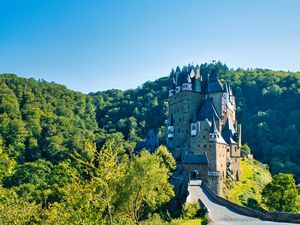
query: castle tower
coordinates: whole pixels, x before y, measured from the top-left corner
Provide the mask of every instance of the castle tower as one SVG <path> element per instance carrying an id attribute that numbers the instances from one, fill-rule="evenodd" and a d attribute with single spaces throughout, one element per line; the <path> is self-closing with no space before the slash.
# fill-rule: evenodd
<path id="1" fill-rule="evenodd" d="M 199 109 L 204 97 L 200 92 L 196 92 L 193 88 L 192 80 L 195 80 L 194 72 L 191 72 L 191 74 L 185 74 L 181 73 L 177 74 L 177 83 L 174 85 L 176 86 L 175 93 L 169 96 L 169 105 L 168 122 L 172 121 L 172 125 L 168 126 L 168 135 L 167 144 L 169 148 L 172 152 L 176 160 L 183 160 L 184 156 L 189 150 L 189 141 L 191 133 L 191 123 L 194 113 Z M 169 135 L 169 131 L 173 130 L 173 134 Z M 199 79 L 199 77 L 196 78 Z"/>
<path id="2" fill-rule="evenodd" d="M 169 103 L 167 133 L 167 145 L 179 165 L 177 173 L 184 177 L 183 182 L 187 182 L 191 176 L 191 171 L 197 171 L 197 177 L 203 180 L 214 191 L 220 196 L 222 193 L 222 185 L 228 176 L 239 179 L 240 166 L 241 126 L 236 123 L 235 112 L 236 108 L 235 101 L 230 85 L 221 83 L 214 69 L 206 79 L 202 80 L 199 67 L 193 68 L 185 68 L 181 71 L 178 66 L 176 72 L 172 71 L 171 76 L 171 86 L 169 92 Z M 208 159 L 202 161 L 198 159 Z"/>

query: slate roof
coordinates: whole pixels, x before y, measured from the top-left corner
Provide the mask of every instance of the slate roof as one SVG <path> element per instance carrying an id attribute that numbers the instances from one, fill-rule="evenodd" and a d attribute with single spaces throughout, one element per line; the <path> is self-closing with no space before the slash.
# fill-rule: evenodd
<path id="1" fill-rule="evenodd" d="M 209 99 L 206 99 L 200 111 L 198 112 L 197 117 L 198 120 L 202 121 L 206 119 L 209 119 L 211 122 L 214 116 L 217 120 L 221 120 L 220 119 L 212 102 L 212 98 L 207 98 Z"/>
<path id="2" fill-rule="evenodd" d="M 217 134 L 218 132 L 218 131 L 216 127 L 215 121 L 215 117 L 213 115 L 212 122 L 209 133 Z"/>
<path id="3" fill-rule="evenodd" d="M 185 164 L 207 164 L 209 163 L 207 157 L 207 155 L 205 154 L 187 154 L 184 159 L 183 162 Z"/>
<path id="4" fill-rule="evenodd" d="M 213 69 L 209 78 L 208 85 L 207 89 L 208 93 L 221 92 L 223 92 L 223 86 L 221 82 L 220 82 L 216 73 Z"/>
<path id="5" fill-rule="evenodd" d="M 197 123 L 197 116 L 195 112 L 192 118 L 192 122 L 191 120 L 192 123 Z"/>
<path id="6" fill-rule="evenodd" d="M 227 143 L 222 136 L 218 130 L 216 126 L 215 119 L 213 116 L 212 122 L 209 133 L 211 134 L 211 133 L 215 134 L 216 138 L 216 142 L 222 144 L 226 144 L 227 146 Z"/>
<path id="7" fill-rule="evenodd" d="M 224 139 L 228 144 L 233 143 L 231 144 L 236 144 L 236 142 L 234 140 L 234 135 L 235 131 L 232 121 L 230 117 L 228 117 L 226 122 L 222 131 L 222 135 Z"/>

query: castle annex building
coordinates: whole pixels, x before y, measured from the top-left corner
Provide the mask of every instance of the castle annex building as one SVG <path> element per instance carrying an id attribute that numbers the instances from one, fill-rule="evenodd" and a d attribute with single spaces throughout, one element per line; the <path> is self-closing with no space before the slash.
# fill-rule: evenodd
<path id="1" fill-rule="evenodd" d="M 241 125 L 237 123 L 235 114 L 236 108 L 235 99 L 230 86 L 226 83 L 221 83 L 215 71 L 205 77 L 201 76 L 200 69 L 196 67 L 187 71 L 172 72 L 171 77 L 171 86 L 169 92 L 169 107 L 167 125 L 167 145 L 178 163 L 177 170 L 173 175 L 174 179 L 182 180 L 185 186 L 191 178 L 201 179 L 213 190 L 220 196 L 222 193 L 222 185 L 227 178 L 239 180 L 240 168 Z"/>

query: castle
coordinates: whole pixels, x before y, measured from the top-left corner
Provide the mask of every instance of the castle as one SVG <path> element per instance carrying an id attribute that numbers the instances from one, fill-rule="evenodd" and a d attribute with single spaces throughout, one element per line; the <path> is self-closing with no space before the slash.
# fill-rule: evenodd
<path id="1" fill-rule="evenodd" d="M 169 92 L 169 100 L 168 119 L 166 120 L 167 136 L 167 147 L 172 153 L 177 162 L 177 170 L 173 174 L 172 179 L 182 180 L 183 185 L 186 186 L 190 179 L 200 179 L 204 182 L 218 195 L 222 195 L 223 185 L 227 178 L 239 180 L 240 168 L 241 126 L 237 122 L 235 114 L 236 109 L 235 98 L 233 95 L 231 87 L 226 83 L 221 83 L 216 72 L 213 69 L 209 75 L 201 76 L 199 67 L 195 67 L 188 70 L 172 72 L 170 76 L 171 84 Z"/>

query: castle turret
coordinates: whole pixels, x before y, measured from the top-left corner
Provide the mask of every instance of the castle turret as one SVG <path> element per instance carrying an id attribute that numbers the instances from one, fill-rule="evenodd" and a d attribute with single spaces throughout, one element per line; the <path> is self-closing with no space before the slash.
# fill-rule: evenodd
<path id="1" fill-rule="evenodd" d="M 198 68 L 197 67 L 195 77 L 195 81 L 194 90 L 197 92 L 202 92 L 202 78 L 200 73 L 200 69 Z"/>
<path id="2" fill-rule="evenodd" d="M 178 169 L 176 173 L 180 177 L 184 177 L 183 182 L 187 182 L 189 176 L 196 171 L 196 175 L 212 188 L 218 195 L 222 195 L 222 185 L 226 179 L 226 175 L 233 176 L 239 179 L 239 152 L 241 141 L 241 127 L 236 124 L 235 113 L 235 100 L 230 86 L 226 83 L 222 84 L 215 70 L 212 70 L 210 74 L 205 73 L 201 76 L 199 66 L 187 66 L 189 67 L 178 68 L 171 73 L 171 85 L 169 93 L 169 107 L 167 123 L 167 145 L 169 149 L 178 163 Z M 198 159 L 199 155 L 205 155 L 207 158 L 207 163 L 204 167 Z"/>
<path id="3" fill-rule="evenodd" d="M 191 78 L 189 74 L 187 74 L 182 84 L 182 91 L 192 91 L 192 85 Z"/>

